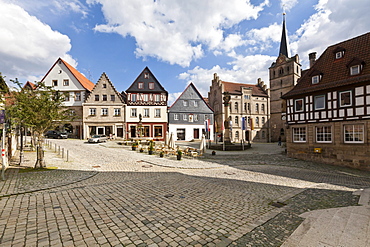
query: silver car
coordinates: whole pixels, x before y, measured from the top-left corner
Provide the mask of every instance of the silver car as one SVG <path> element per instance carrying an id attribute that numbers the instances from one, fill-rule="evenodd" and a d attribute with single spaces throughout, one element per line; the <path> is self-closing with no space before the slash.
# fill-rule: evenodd
<path id="1" fill-rule="evenodd" d="M 88 142 L 91 143 L 95 143 L 106 142 L 108 138 L 106 135 L 93 135 L 92 137 L 88 139 Z"/>

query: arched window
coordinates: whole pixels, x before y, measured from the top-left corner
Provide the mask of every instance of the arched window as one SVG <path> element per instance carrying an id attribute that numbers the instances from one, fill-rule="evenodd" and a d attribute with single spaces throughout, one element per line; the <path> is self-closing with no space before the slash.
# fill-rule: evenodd
<path id="1" fill-rule="evenodd" d="M 261 110 L 264 114 L 265 110 L 265 105 L 263 104 L 261 104 Z"/>
<path id="2" fill-rule="evenodd" d="M 260 104 L 256 103 L 256 109 L 255 109 L 257 113 L 259 110 L 259 105 Z"/>
<path id="3" fill-rule="evenodd" d="M 247 107 L 248 113 L 250 110 L 250 102 L 249 104 L 248 102 Z"/>
<path id="4" fill-rule="evenodd" d="M 265 138 L 265 131 L 262 131 L 262 138 Z"/>
<path id="5" fill-rule="evenodd" d="M 244 103 L 244 111 L 247 111 L 247 103 Z"/>
<path id="6" fill-rule="evenodd" d="M 261 122 L 262 125 L 266 124 L 265 123 L 265 117 L 262 117 Z"/>
<path id="7" fill-rule="evenodd" d="M 256 117 L 255 122 L 256 122 L 256 126 L 259 126 L 259 117 Z"/>
<path id="8" fill-rule="evenodd" d="M 235 118 L 235 125 L 238 126 L 239 126 L 239 119 L 237 115 Z"/>
<path id="9" fill-rule="evenodd" d="M 239 141 L 239 131 L 236 131 L 235 136 L 236 141 Z"/>
<path id="10" fill-rule="evenodd" d="M 235 112 L 238 112 L 238 102 L 236 102 L 234 103 L 235 107 L 233 108 L 235 108 Z"/>

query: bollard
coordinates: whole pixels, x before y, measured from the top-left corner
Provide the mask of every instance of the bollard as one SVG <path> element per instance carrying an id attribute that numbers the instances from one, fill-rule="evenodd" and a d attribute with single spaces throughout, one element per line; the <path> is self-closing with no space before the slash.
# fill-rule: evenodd
<path id="1" fill-rule="evenodd" d="M 55 153 L 57 151 L 57 147 L 55 143 L 54 146 L 55 144 Z"/>
<path id="2" fill-rule="evenodd" d="M 62 160 L 64 157 L 64 148 L 62 148 Z"/>
<path id="3" fill-rule="evenodd" d="M 60 155 L 60 146 L 58 146 L 58 155 Z"/>
<path id="4" fill-rule="evenodd" d="M 67 163 L 69 160 L 69 150 L 67 150 Z"/>

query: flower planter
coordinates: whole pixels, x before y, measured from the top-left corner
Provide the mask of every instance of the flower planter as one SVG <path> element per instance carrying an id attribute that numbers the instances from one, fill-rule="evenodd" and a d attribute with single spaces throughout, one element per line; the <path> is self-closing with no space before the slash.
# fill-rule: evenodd
<path id="1" fill-rule="evenodd" d="M 151 155 L 153 154 L 153 151 L 148 151 L 148 154 Z"/>
<path id="2" fill-rule="evenodd" d="M 141 154 L 143 152 L 145 151 L 142 149 L 140 149 Z"/>
<path id="3" fill-rule="evenodd" d="M 181 156 L 183 155 L 177 155 L 177 160 L 181 160 Z"/>
<path id="4" fill-rule="evenodd" d="M 132 146 L 132 151 L 136 151 L 136 146 Z"/>
<path id="5" fill-rule="evenodd" d="M 162 158 L 164 157 L 164 153 L 162 152 L 158 155 Z"/>

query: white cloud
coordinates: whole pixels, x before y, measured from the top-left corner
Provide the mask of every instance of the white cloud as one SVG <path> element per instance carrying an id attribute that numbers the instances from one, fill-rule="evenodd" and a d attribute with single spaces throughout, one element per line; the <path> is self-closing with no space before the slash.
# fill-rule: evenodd
<path id="1" fill-rule="evenodd" d="M 305 67 L 307 67 L 308 61 L 308 54 L 311 52 L 316 52 L 319 57 L 325 49 L 329 46 L 365 33 L 370 31 L 370 20 L 367 15 L 370 11 L 370 4 L 366 1 L 338 0 L 320 0 L 318 4 L 315 6 L 317 13 L 313 14 L 297 31 L 292 40 L 291 47 L 294 52 L 300 55 L 301 58 Z"/>
<path id="2" fill-rule="evenodd" d="M 283 10 L 288 11 L 294 7 L 298 2 L 298 0 L 281 0 L 281 6 Z"/>
<path id="3" fill-rule="evenodd" d="M 169 93 L 168 98 L 168 105 L 171 106 L 177 99 L 182 93 L 183 92 L 179 92 L 175 93 Z"/>
<path id="4" fill-rule="evenodd" d="M 281 38 L 282 27 L 281 24 L 274 23 L 268 27 L 264 27 L 260 29 L 253 29 L 249 31 L 248 31 L 246 35 L 248 39 L 247 39 L 246 43 L 251 46 L 248 50 L 255 52 L 263 52 L 269 49 L 273 46 L 273 42 L 274 43 L 280 42 Z"/>
<path id="5" fill-rule="evenodd" d="M 221 80 L 226 81 L 240 83 L 252 84 L 256 84 L 259 77 L 265 82 L 265 84 L 269 85 L 268 69 L 271 65 L 276 59 L 276 57 L 272 57 L 265 55 L 259 55 L 247 56 L 237 55 L 234 53 L 230 53 L 229 55 L 234 57 L 234 61 L 229 63 L 232 67 L 231 69 L 221 68 L 218 64 L 210 69 L 205 69 L 198 66 L 179 75 L 178 78 L 187 81 L 187 83 L 193 82 L 197 88 L 204 97 L 208 97 L 207 93 L 209 90 L 214 73 L 217 73 Z"/>
<path id="6" fill-rule="evenodd" d="M 34 80 L 37 77 L 42 77 L 48 70 L 58 57 L 62 57 L 74 66 L 78 63 L 68 54 L 71 48 L 70 39 L 65 35 L 51 29 L 51 27 L 41 22 L 35 17 L 28 14 L 25 10 L 18 6 L 10 3 L 6 3 L 0 0 L 0 32 L 3 36 L 0 40 L 0 71 L 10 79 L 14 78 Z"/>
<path id="7" fill-rule="evenodd" d="M 258 6 L 251 5 L 250 1 L 240 0 L 234 0 L 226 1 L 222 0 L 206 1 L 190 0 L 186 1 L 178 0 L 163 0 L 159 1 L 147 0 L 140 1 L 134 0 L 87 0 L 88 4 L 100 3 L 107 23 L 96 26 L 95 30 L 101 32 L 115 32 L 125 37 L 128 35 L 134 37 L 137 43 L 136 55 L 139 57 L 151 56 L 171 64 L 178 64 L 185 67 L 190 65 L 191 61 L 198 59 L 203 56 L 205 49 L 214 50 L 222 49 L 229 50 L 241 44 L 241 39 L 237 35 L 233 36 L 229 36 L 225 35 L 225 31 L 244 20 L 252 19 L 256 19 L 259 13 L 268 2 L 267 0 Z"/>

